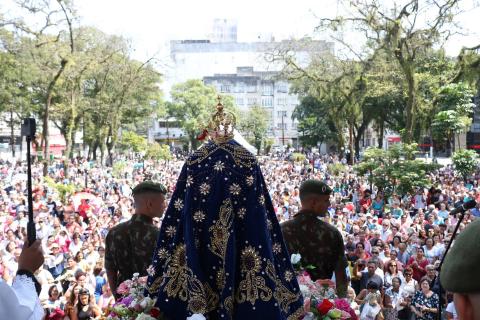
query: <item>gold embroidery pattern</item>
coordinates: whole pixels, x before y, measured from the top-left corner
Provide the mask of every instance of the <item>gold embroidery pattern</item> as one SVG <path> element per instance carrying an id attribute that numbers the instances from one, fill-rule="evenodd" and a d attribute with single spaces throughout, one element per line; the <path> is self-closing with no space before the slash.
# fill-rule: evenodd
<path id="1" fill-rule="evenodd" d="M 193 177 L 189 175 L 186 180 L 186 186 L 189 187 L 193 184 Z"/>
<path id="2" fill-rule="evenodd" d="M 243 280 L 241 280 L 236 294 L 236 299 L 237 303 L 243 303 L 247 301 L 254 305 L 256 300 L 260 299 L 264 301 L 269 301 L 272 297 L 272 290 L 266 286 L 265 279 L 261 276 L 257 276 L 257 274 L 261 269 L 261 259 L 255 248 L 248 246 L 242 251 L 241 260 L 241 272 Z"/>
<path id="3" fill-rule="evenodd" d="M 194 213 L 193 218 L 195 222 L 202 222 L 205 218 L 205 214 L 200 210 L 199 210 Z"/>
<path id="4" fill-rule="evenodd" d="M 281 252 L 282 249 L 280 243 L 274 243 L 272 246 L 272 251 L 276 254 L 282 253 Z"/>
<path id="5" fill-rule="evenodd" d="M 214 166 L 214 170 L 222 172 L 220 171 L 223 171 L 225 168 L 225 166 L 223 162 L 221 161 L 217 161 Z"/>
<path id="6" fill-rule="evenodd" d="M 280 307 L 284 312 L 288 312 L 289 306 L 300 299 L 300 293 L 296 294 L 292 292 L 285 286 L 284 286 L 282 281 L 277 275 L 273 264 L 271 261 L 267 261 L 266 273 L 269 278 L 275 283 L 275 290 L 273 295 Z"/>
<path id="7" fill-rule="evenodd" d="M 235 145 L 227 143 L 215 144 L 217 143 L 210 143 L 204 145 L 195 151 L 191 157 L 187 159 L 186 163 L 189 165 L 198 164 L 202 162 L 210 156 L 211 154 L 220 149 L 224 150 L 232 156 L 236 164 L 247 167 L 252 167 L 256 162 L 256 157 L 252 154 L 241 145 Z"/>
<path id="8" fill-rule="evenodd" d="M 159 249 L 157 254 L 160 259 L 162 260 L 166 259 L 169 255 L 168 251 L 164 248 L 160 248 L 162 249 Z"/>
<path id="9" fill-rule="evenodd" d="M 230 318 L 233 316 L 233 312 L 234 304 L 233 306 L 234 300 L 234 295 L 227 297 L 224 302 L 224 306 Z"/>
<path id="10" fill-rule="evenodd" d="M 246 208 L 241 208 L 239 209 L 237 214 L 239 218 L 243 219 L 245 217 L 246 213 Z"/>
<path id="11" fill-rule="evenodd" d="M 265 203 L 265 198 L 263 194 L 261 195 L 260 195 L 258 199 L 259 203 L 263 206 Z"/>
<path id="12" fill-rule="evenodd" d="M 183 206 L 183 202 L 182 200 L 178 198 L 174 203 L 174 207 L 179 211 L 182 210 L 184 205 Z"/>
<path id="13" fill-rule="evenodd" d="M 297 320 L 302 319 L 305 314 L 305 312 L 303 306 L 298 309 L 286 319 L 289 320 Z"/>
<path id="14" fill-rule="evenodd" d="M 219 213 L 219 217 L 215 224 L 208 229 L 212 233 L 211 240 L 210 251 L 218 257 L 220 258 L 222 266 L 221 273 L 217 273 L 217 286 L 220 291 L 224 289 L 226 278 L 224 272 L 225 268 L 225 264 L 226 254 L 228 243 L 230 236 L 230 229 L 232 225 L 233 221 L 233 211 L 232 204 L 230 199 L 226 199 L 220 208 Z"/>
<path id="15" fill-rule="evenodd" d="M 200 186 L 200 193 L 205 196 L 210 192 L 210 185 L 206 183 L 202 183 Z"/>
<path id="16" fill-rule="evenodd" d="M 174 226 L 171 226 L 167 227 L 167 228 L 165 232 L 166 233 L 168 237 L 173 238 L 175 236 L 176 232 L 176 228 Z"/>
<path id="17" fill-rule="evenodd" d="M 218 308 L 219 298 L 217 294 L 212 290 L 208 283 L 202 284 L 193 273 L 191 269 L 187 267 L 186 260 L 186 249 L 185 244 L 179 244 L 176 248 L 174 253 L 171 258 L 167 272 L 162 277 L 158 277 L 148 290 L 152 294 L 156 293 L 159 287 L 164 286 L 163 291 L 166 292 L 168 297 L 173 298 L 177 298 L 183 301 L 188 301 L 188 310 L 194 313 L 200 313 L 205 314 Z"/>
<path id="18" fill-rule="evenodd" d="M 233 195 L 237 196 L 241 193 L 241 189 L 240 185 L 239 185 L 235 183 L 233 183 L 229 188 L 230 193 Z"/>

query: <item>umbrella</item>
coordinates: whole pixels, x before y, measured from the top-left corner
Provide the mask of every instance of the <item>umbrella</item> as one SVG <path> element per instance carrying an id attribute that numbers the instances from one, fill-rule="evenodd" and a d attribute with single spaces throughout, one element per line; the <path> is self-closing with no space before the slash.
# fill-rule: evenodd
<path id="1" fill-rule="evenodd" d="M 81 203 L 82 200 L 89 200 L 91 205 L 97 206 L 97 207 L 101 205 L 102 201 L 102 199 L 91 193 L 87 192 L 78 192 L 72 196 L 73 203 L 76 209 L 78 209 L 78 207 Z"/>

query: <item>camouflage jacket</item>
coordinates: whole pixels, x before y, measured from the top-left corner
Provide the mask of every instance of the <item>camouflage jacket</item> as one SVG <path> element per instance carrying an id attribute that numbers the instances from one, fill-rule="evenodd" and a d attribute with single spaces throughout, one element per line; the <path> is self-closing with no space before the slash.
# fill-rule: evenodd
<path id="1" fill-rule="evenodd" d="M 131 279 L 134 273 L 138 273 L 142 276 L 147 276 L 147 269 L 151 263 L 157 240 L 159 229 L 152 224 L 152 219 L 144 215 L 134 214 L 130 220 L 119 224 L 109 231 L 106 238 L 105 265 L 106 269 L 118 272 L 117 285 L 126 280 Z"/>
<path id="2" fill-rule="evenodd" d="M 316 214 L 312 212 L 302 210 L 292 219 L 281 224 L 283 236 L 290 254 L 299 253 L 301 256 L 301 261 L 302 266 L 312 265 L 316 268 L 308 271 L 313 280 L 322 279 L 330 279 L 337 266 L 346 268 L 348 264 L 345 255 L 344 243 L 340 232 L 333 226 L 317 218 Z"/>

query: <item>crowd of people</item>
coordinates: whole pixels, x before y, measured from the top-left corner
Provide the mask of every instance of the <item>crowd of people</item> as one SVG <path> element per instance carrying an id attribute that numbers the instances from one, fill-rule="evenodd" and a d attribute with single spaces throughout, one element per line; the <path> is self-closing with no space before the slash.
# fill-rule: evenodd
<path id="1" fill-rule="evenodd" d="M 439 297 L 439 288 L 434 281 L 438 266 L 459 217 L 449 215 L 449 211 L 460 202 L 472 199 L 480 201 L 479 174 L 474 175 L 468 183 L 455 177 L 453 170 L 448 166 L 432 174 L 432 188 L 419 188 L 414 193 L 405 195 L 387 194 L 371 186 L 348 165 L 342 174 L 335 176 L 328 169 L 329 163 L 346 162 L 333 154 L 323 156 L 308 154 L 305 162 L 293 162 L 283 155 L 260 157 L 259 160 L 279 223 L 290 219 L 300 210 L 299 185 L 307 179 L 324 180 L 333 190 L 328 211 L 324 219 L 337 228 L 343 236 L 348 266 L 346 271 L 349 279 L 348 299 L 364 319 L 435 319 L 439 298 L 445 303 L 447 319 L 455 319 L 456 313 L 448 295 Z M 174 188 L 183 163 L 182 157 L 167 162 L 139 164 L 134 161 L 117 159 L 123 166 L 106 167 L 81 159 L 74 160 L 66 170 L 61 162 L 54 162 L 48 169 L 48 179 L 43 178 L 40 164 L 33 167 L 33 209 L 38 237 L 41 241 L 45 255 L 45 265 L 34 274 L 42 287 L 40 298 L 46 311 L 46 319 L 84 319 L 100 317 L 115 303 L 115 296 L 108 284 L 105 267 L 105 238 L 111 228 L 131 218 L 133 212 L 132 188 L 147 177 L 164 185 L 168 191 L 166 201 Z M 18 259 L 26 236 L 27 212 L 25 165 L 18 163 L 1 162 L 0 170 L 0 276 L 10 284 L 18 266 Z M 468 212 L 460 227 L 460 231 L 480 214 L 480 205 Z M 162 219 L 154 218 L 154 224 L 159 227 Z M 67 190 L 67 185 L 75 185 L 76 191 Z"/>

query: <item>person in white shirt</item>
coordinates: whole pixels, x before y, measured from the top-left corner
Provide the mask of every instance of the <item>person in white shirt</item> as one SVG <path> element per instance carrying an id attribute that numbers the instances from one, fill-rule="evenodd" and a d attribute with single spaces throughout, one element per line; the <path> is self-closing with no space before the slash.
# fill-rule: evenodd
<path id="1" fill-rule="evenodd" d="M 38 294 L 40 290 L 40 286 L 32 273 L 42 266 L 44 260 L 43 253 L 41 248 L 40 241 L 36 240 L 29 248 L 25 244 L 19 258 L 17 275 L 13 281 L 12 287 L 0 279 L 0 312 L 2 319 L 15 320 L 39 320 L 43 319 L 44 313 L 43 309 L 38 298 Z"/>

